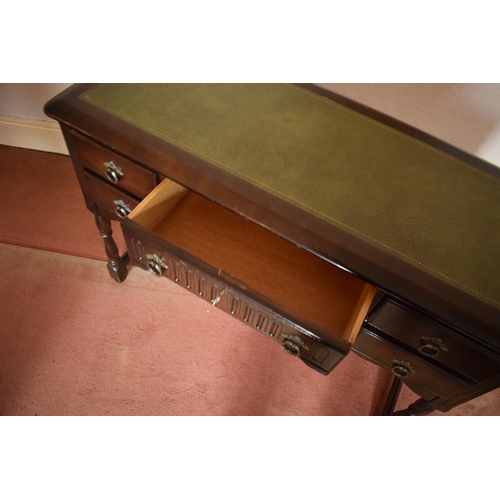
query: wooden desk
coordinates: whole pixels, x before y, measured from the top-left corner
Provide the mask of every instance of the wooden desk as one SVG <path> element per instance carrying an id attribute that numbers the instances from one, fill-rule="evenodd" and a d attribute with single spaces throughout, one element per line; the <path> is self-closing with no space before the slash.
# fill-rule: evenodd
<path id="1" fill-rule="evenodd" d="M 422 398 L 405 413 L 420 414 L 446 410 L 500 386 L 500 223 L 500 169 L 413 128 L 324 89 L 310 85 L 74 85 L 46 104 L 46 114 L 60 121 L 89 211 L 93 212 L 105 245 L 110 275 L 117 281 L 125 280 L 128 262 L 174 281 L 281 344 L 284 350 L 326 375 L 351 351 L 390 370 Z M 121 257 L 111 235 L 110 220 L 121 220 L 129 252 Z"/>

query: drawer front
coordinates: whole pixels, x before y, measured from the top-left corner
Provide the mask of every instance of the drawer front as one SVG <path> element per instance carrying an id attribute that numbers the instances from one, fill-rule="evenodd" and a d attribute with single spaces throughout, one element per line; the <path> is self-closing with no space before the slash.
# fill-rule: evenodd
<path id="1" fill-rule="evenodd" d="M 369 317 L 369 323 L 413 349 L 417 350 L 423 358 L 430 358 L 443 365 L 476 380 L 482 379 L 500 372 L 500 364 L 496 359 L 481 351 L 465 340 L 458 338 L 456 334 L 433 323 L 424 316 L 417 312 L 403 308 L 390 300 L 386 300 L 382 307 Z"/>
<path id="2" fill-rule="evenodd" d="M 341 360 L 346 355 L 310 336 L 302 329 L 236 289 L 167 251 L 160 250 L 152 244 L 129 233 L 127 229 L 123 228 L 126 243 L 131 262 L 149 270 L 154 275 L 167 278 L 216 307 L 223 310 L 240 321 L 247 324 L 253 328 L 281 345 L 286 352 L 297 357 L 316 370 L 323 374 L 329 373 Z"/>
<path id="3" fill-rule="evenodd" d="M 156 185 L 156 174 L 149 170 L 138 165 L 114 152 L 103 147 L 81 136 L 71 133 L 72 144 L 79 163 L 83 167 L 89 169 L 118 187 L 131 193 L 139 198 L 145 197 Z"/>
<path id="4" fill-rule="evenodd" d="M 126 215 L 138 205 L 139 201 L 115 188 L 88 172 L 83 171 L 82 176 L 84 187 L 84 193 L 88 201 L 95 202 L 98 206 L 100 211 L 103 215 L 115 220 L 120 220 L 126 217 Z"/>
<path id="5" fill-rule="evenodd" d="M 369 331 L 363 329 L 359 335 L 352 349 L 361 355 L 368 358 L 386 368 L 413 386 L 421 387 L 425 390 L 441 397 L 446 397 L 467 386 L 467 382 L 463 381 L 440 369 Z"/>

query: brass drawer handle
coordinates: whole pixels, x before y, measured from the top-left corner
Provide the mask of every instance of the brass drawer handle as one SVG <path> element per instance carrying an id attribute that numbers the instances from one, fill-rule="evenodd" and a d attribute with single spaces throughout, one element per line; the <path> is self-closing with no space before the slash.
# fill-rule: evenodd
<path id="1" fill-rule="evenodd" d="M 425 356 L 434 358 L 438 356 L 440 352 L 440 350 L 436 345 L 429 343 L 430 344 L 425 344 L 419 347 L 418 350 L 421 354 L 425 355 Z"/>
<path id="2" fill-rule="evenodd" d="M 434 358 L 438 356 L 441 351 L 448 351 L 447 347 L 442 341 L 442 340 L 438 338 L 422 337 L 422 345 L 418 349 L 419 352 L 425 356 Z"/>
<path id="3" fill-rule="evenodd" d="M 309 350 L 309 348 L 299 336 L 295 335 L 287 334 L 283 334 L 284 340 L 282 344 L 282 349 L 286 352 L 294 356 L 298 356 L 302 349 Z"/>
<path id="4" fill-rule="evenodd" d="M 122 171 L 113 161 L 108 161 L 110 162 L 104 162 L 104 166 L 106 167 L 106 178 L 111 182 L 115 184 L 116 184 L 122 179 L 124 175 Z"/>
<path id="5" fill-rule="evenodd" d="M 131 211 L 131 208 L 122 200 L 114 200 L 114 204 L 116 205 L 115 210 L 115 214 L 120 218 L 124 220 Z"/>
<path id="6" fill-rule="evenodd" d="M 415 371 L 412 365 L 407 361 L 398 360 L 394 359 L 393 361 L 394 363 L 391 369 L 391 372 L 396 376 L 400 378 L 407 378 L 410 374 L 411 372 L 415 372 Z"/>
<path id="7" fill-rule="evenodd" d="M 156 254 L 147 254 L 146 257 L 150 260 L 147 264 L 147 269 L 154 275 L 158 277 L 162 277 L 164 270 L 168 269 L 168 265 Z"/>
<path id="8" fill-rule="evenodd" d="M 289 339 L 286 339 L 282 344 L 282 349 L 286 352 L 295 357 L 299 355 L 300 353 L 301 347 L 296 343 Z"/>

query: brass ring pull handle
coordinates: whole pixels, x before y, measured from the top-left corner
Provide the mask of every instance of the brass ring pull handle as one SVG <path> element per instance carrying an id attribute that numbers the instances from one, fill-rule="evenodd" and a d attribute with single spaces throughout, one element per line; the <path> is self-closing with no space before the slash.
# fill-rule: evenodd
<path id="1" fill-rule="evenodd" d="M 104 166 L 106 167 L 106 178 L 111 182 L 115 184 L 117 184 L 123 177 L 123 173 L 121 169 L 112 161 L 108 162 L 104 162 Z"/>
<path id="2" fill-rule="evenodd" d="M 428 357 L 434 358 L 438 356 L 440 352 L 440 351 L 439 347 L 433 344 L 429 343 L 423 345 L 418 348 L 418 351 L 422 354 Z"/>
<path id="3" fill-rule="evenodd" d="M 154 275 L 158 277 L 162 277 L 164 270 L 168 268 L 167 264 L 156 254 L 147 254 L 146 257 L 150 260 L 147 264 L 147 269 Z"/>
<path id="4" fill-rule="evenodd" d="M 115 214 L 119 217 L 123 219 L 127 217 L 128 213 L 123 207 L 117 206 L 115 209 Z"/>
<path id="5" fill-rule="evenodd" d="M 120 178 L 117 173 L 109 168 L 106 171 L 106 176 L 108 180 L 116 184 L 117 183 L 119 182 Z"/>
<path id="6" fill-rule="evenodd" d="M 394 363 L 391 369 L 391 372 L 396 376 L 400 378 L 407 378 L 410 374 L 411 372 L 415 372 L 415 371 L 412 365 L 407 361 L 402 361 L 394 359 L 393 361 Z"/>
<path id="7" fill-rule="evenodd" d="M 287 339 L 283 342 L 282 347 L 282 349 L 286 352 L 295 357 L 299 355 L 300 353 L 301 347 L 296 343 L 289 339 Z"/>
<path id="8" fill-rule="evenodd" d="M 154 275 L 158 277 L 161 277 L 163 274 L 163 269 L 158 263 L 151 261 L 149 261 L 147 265 L 148 270 Z"/>
<path id="9" fill-rule="evenodd" d="M 124 220 L 131 211 L 131 208 L 122 200 L 114 200 L 114 204 L 116 205 L 115 210 L 115 214 L 120 218 Z"/>
<path id="10" fill-rule="evenodd" d="M 422 345 L 417 349 L 420 353 L 428 357 L 434 358 L 438 356 L 442 351 L 448 351 L 447 347 L 440 338 L 428 337 L 422 337 Z"/>
<path id="11" fill-rule="evenodd" d="M 399 365 L 394 365 L 391 370 L 392 373 L 398 377 L 402 378 L 406 378 L 408 377 L 410 372 L 406 367 Z"/>

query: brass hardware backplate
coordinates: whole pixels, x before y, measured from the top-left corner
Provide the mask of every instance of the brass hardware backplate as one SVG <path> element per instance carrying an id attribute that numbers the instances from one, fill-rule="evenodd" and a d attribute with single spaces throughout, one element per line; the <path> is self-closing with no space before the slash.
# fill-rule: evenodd
<path id="1" fill-rule="evenodd" d="M 411 364 L 410 362 L 402 360 L 393 359 L 393 363 L 397 365 L 401 366 L 405 368 L 411 372 L 415 372 L 415 370 Z"/>
<path id="2" fill-rule="evenodd" d="M 433 345 L 437 347 L 441 350 L 444 351 L 448 351 L 448 349 L 441 339 L 439 338 L 426 337 L 422 337 L 421 339 L 423 343 Z"/>
<path id="3" fill-rule="evenodd" d="M 118 207 L 120 207 L 122 208 L 129 213 L 131 212 L 131 208 L 122 200 L 114 200 L 114 204 Z"/>
<path id="4" fill-rule="evenodd" d="M 119 167 L 112 161 L 107 161 L 109 162 L 104 162 L 104 165 L 106 168 L 115 172 L 120 176 L 123 176 L 123 172 L 120 167 Z"/>
<path id="5" fill-rule="evenodd" d="M 168 269 L 168 266 L 163 259 L 162 259 L 156 254 L 146 254 L 147 259 L 155 263 L 164 269 Z"/>
<path id="6" fill-rule="evenodd" d="M 283 337 L 288 340 L 300 346 L 302 349 L 309 350 L 309 347 L 305 344 L 301 338 L 296 335 L 284 334 L 283 333 Z"/>

